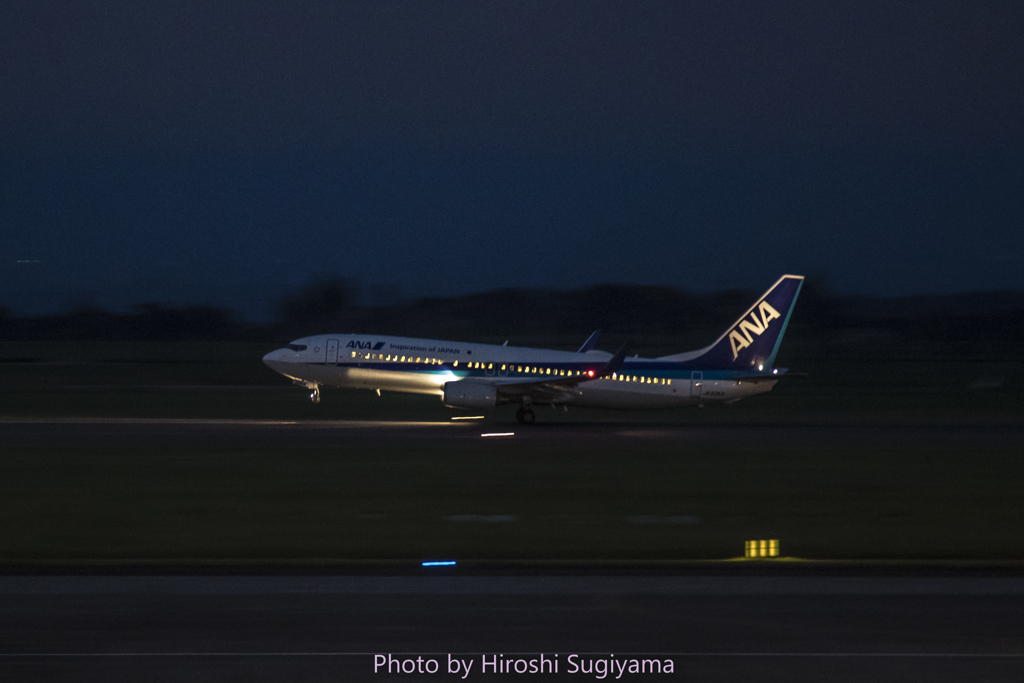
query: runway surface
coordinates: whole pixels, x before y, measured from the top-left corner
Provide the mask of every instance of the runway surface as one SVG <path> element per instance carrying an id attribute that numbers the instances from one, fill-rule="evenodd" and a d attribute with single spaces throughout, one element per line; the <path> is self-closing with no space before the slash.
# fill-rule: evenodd
<path id="1" fill-rule="evenodd" d="M 623 674 L 622 679 L 721 681 L 745 679 L 801 681 L 1008 681 L 1024 679 L 1024 578 L 992 576 L 829 576 L 823 577 L 661 576 L 233 577 L 147 576 L 0 577 L 0 680 L 312 681 L 461 679 L 446 672 L 449 657 L 474 663 L 467 681 L 517 675 L 480 672 L 482 662 L 559 657 L 559 676 L 520 675 L 531 679 L 590 680 L 600 676 L 570 671 L 572 663 L 638 659 L 672 661 L 673 674 Z M 439 662 L 438 674 L 374 673 L 375 656 Z"/>
<path id="2" fill-rule="evenodd" d="M 525 574 L 329 576 L 321 569 L 303 575 L 191 576 L 180 566 L 175 576 L 135 574 L 75 575 L 0 576 L 0 681 L 218 681 L 487 680 L 501 678 L 540 680 L 1024 681 L 1024 578 L 1011 569 L 996 572 L 924 571 L 897 567 L 883 572 L 801 571 L 724 564 L 722 571 L 698 568 L 600 576 L 581 568 L 568 575 Z M 638 443 L 762 447 L 813 447 L 818 446 L 1019 448 L 1024 445 L 1024 425 L 758 424 L 663 425 L 647 423 L 547 423 L 529 427 L 484 421 L 424 423 L 339 421 L 295 422 L 220 420 L 1 420 L 0 445 L 56 447 L 160 445 L 183 446 L 337 447 L 344 444 L 388 447 L 472 444 L 491 432 L 527 445 L 552 444 L 584 448 Z M 625 660 L 671 661 L 673 673 L 571 673 L 571 654 L 580 667 Z M 534 660 L 542 655 L 559 660 L 559 675 L 481 672 L 483 661 Z M 436 660 L 438 674 L 373 671 L 378 655 L 417 667 Z M 468 676 L 447 673 L 450 657 L 475 663 Z"/>
<path id="3" fill-rule="evenodd" d="M 512 439 L 525 444 L 561 444 L 577 446 L 642 443 L 659 444 L 678 443 L 704 446 L 799 447 L 829 445 L 863 447 L 933 447 L 1024 448 L 1024 424 L 978 424 L 794 423 L 667 425 L 652 423 L 546 423 L 527 426 L 479 420 L 430 422 L 364 421 L 166 420 L 126 419 L 0 419 L 0 442 L 11 445 L 100 445 L 165 445 L 286 446 L 313 447 L 346 444 L 392 446 L 407 444 L 436 445 L 463 443 L 482 438 Z"/>

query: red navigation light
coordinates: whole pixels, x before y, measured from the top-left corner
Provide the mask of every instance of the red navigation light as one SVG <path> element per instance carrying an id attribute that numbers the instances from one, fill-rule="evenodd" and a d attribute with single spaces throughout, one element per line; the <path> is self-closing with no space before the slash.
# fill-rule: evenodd
<path id="1" fill-rule="evenodd" d="M 594 372 L 593 370 L 589 370 L 587 374 L 588 374 L 589 377 L 593 377 L 594 376 Z"/>

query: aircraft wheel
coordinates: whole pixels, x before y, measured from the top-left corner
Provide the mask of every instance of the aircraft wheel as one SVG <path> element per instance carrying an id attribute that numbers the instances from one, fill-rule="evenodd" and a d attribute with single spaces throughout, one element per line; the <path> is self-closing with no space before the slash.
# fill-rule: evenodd
<path id="1" fill-rule="evenodd" d="M 536 418 L 533 410 L 528 408 L 521 408 L 516 412 L 516 417 L 519 422 L 523 424 L 533 424 Z"/>
<path id="2" fill-rule="evenodd" d="M 312 403 L 317 404 L 320 402 L 320 394 L 318 389 L 313 391 L 310 396 Z"/>

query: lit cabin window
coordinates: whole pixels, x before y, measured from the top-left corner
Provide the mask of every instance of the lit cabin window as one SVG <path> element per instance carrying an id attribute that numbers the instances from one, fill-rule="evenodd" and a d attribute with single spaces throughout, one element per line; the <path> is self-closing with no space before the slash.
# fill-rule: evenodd
<path id="1" fill-rule="evenodd" d="M 416 363 L 420 363 L 421 359 L 422 358 L 418 357 L 416 359 Z"/>
<path id="2" fill-rule="evenodd" d="M 493 369 L 493 363 L 489 363 L 487 366 L 488 371 Z"/>
<path id="3" fill-rule="evenodd" d="M 459 363 L 458 359 L 453 362 L 453 367 L 457 367 Z"/>
<path id="4" fill-rule="evenodd" d="M 405 356 L 401 356 L 400 361 L 403 362 L 405 361 Z"/>
<path id="5" fill-rule="evenodd" d="M 500 369 L 503 371 L 507 370 L 506 369 L 506 365 L 504 364 L 502 364 Z"/>
<path id="6" fill-rule="evenodd" d="M 356 352 L 353 351 L 351 354 L 351 357 L 354 358 L 356 357 Z"/>
<path id="7" fill-rule="evenodd" d="M 523 369 L 522 366 L 517 366 L 516 371 L 521 373 Z"/>
<path id="8" fill-rule="evenodd" d="M 667 382 L 668 385 L 670 385 L 672 380 L 670 378 Z"/>
<path id="9" fill-rule="evenodd" d="M 551 374 L 551 368 L 547 368 L 545 374 Z"/>

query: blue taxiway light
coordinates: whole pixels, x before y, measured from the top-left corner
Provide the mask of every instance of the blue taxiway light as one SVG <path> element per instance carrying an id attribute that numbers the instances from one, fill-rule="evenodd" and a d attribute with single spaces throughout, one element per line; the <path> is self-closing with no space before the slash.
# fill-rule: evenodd
<path id="1" fill-rule="evenodd" d="M 452 566 L 456 565 L 456 561 L 426 561 L 421 563 L 423 567 L 440 566 Z"/>

